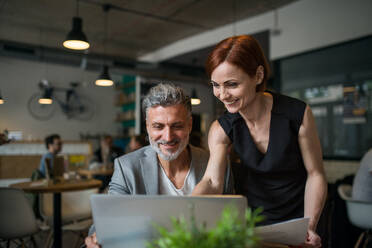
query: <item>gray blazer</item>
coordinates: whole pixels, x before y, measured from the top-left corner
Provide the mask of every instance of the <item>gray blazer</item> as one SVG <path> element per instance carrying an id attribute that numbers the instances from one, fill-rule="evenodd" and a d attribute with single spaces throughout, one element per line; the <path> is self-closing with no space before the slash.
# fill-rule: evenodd
<path id="1" fill-rule="evenodd" d="M 150 146 L 146 146 L 138 150 L 120 157 L 115 160 L 115 169 L 109 185 L 109 194 L 138 194 L 155 195 L 159 194 L 158 171 L 158 162 L 156 153 Z M 191 155 L 191 161 L 195 169 L 195 175 L 196 182 L 199 182 L 202 178 L 205 172 L 207 166 L 209 155 L 207 152 L 201 149 L 190 145 Z M 233 184 L 231 176 L 230 168 L 228 168 L 225 179 L 224 193 L 233 194 Z"/>

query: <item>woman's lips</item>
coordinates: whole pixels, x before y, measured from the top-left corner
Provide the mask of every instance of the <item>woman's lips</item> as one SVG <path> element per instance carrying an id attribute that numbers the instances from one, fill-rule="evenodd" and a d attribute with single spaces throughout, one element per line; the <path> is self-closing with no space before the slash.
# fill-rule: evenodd
<path id="1" fill-rule="evenodd" d="M 226 106 L 230 106 L 235 104 L 238 100 L 237 98 L 236 100 L 232 101 L 224 101 L 224 103 Z"/>

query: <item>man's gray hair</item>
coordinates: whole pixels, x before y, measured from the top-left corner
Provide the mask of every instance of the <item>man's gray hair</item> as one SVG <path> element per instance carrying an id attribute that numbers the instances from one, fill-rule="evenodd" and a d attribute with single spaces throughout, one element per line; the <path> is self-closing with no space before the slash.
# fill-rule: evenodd
<path id="1" fill-rule="evenodd" d="M 144 97 L 142 107 L 144 112 L 147 120 L 148 113 L 148 109 L 152 107 L 161 106 L 165 107 L 174 105 L 181 104 L 186 108 L 191 116 L 191 100 L 189 96 L 187 96 L 182 88 L 171 84 L 166 84 L 160 83 L 150 89 L 149 93 Z"/>

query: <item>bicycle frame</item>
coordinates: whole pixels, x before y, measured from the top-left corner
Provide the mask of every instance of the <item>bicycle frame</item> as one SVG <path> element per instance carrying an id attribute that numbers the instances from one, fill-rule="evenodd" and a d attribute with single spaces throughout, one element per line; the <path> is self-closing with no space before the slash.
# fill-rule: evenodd
<path id="1" fill-rule="evenodd" d="M 39 82 L 39 89 L 41 90 L 41 94 L 39 93 L 34 94 L 30 99 L 28 103 L 28 108 L 31 114 L 36 118 L 40 120 L 47 120 L 52 116 L 54 111 L 53 108 L 49 108 L 39 107 L 35 106 L 33 102 L 38 100 L 34 99 L 39 95 L 44 96 L 53 100 L 59 105 L 62 111 L 67 117 L 68 119 L 73 118 L 80 120 L 89 120 L 94 114 L 95 109 L 94 104 L 90 99 L 84 96 L 79 95 L 76 90 L 78 83 L 72 83 L 70 88 L 55 87 L 51 86 L 46 82 Z M 57 92 L 64 92 L 64 99 L 60 96 L 58 96 Z M 44 113 L 44 110 L 49 111 Z"/>
<path id="2" fill-rule="evenodd" d="M 67 88 L 60 88 L 56 87 L 54 88 L 53 89 L 53 93 L 52 92 L 51 97 L 54 101 L 55 99 L 59 105 L 64 113 L 67 115 L 69 115 L 70 109 L 70 99 L 75 96 L 78 101 L 79 99 L 79 97 L 76 92 L 75 89 Z M 62 100 L 58 97 L 59 96 L 54 94 L 56 92 L 65 92 L 65 101 Z"/>

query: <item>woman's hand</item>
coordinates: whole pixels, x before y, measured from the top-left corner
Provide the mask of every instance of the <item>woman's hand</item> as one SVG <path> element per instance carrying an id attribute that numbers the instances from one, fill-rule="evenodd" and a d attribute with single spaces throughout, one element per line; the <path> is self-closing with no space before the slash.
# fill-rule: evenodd
<path id="1" fill-rule="evenodd" d="M 305 243 L 301 245 L 301 247 L 306 248 L 320 248 L 321 246 L 321 239 L 318 234 L 317 234 L 313 231 L 308 229 L 307 236 Z"/>
<path id="2" fill-rule="evenodd" d="M 85 242 L 86 247 L 89 248 L 98 248 L 102 247 L 97 243 L 96 233 L 95 232 L 90 236 L 86 237 Z"/>
<path id="3" fill-rule="evenodd" d="M 307 237 L 304 243 L 298 246 L 288 246 L 291 248 L 320 248 L 321 246 L 321 238 L 313 231 L 312 230 L 308 230 L 307 233 Z"/>

